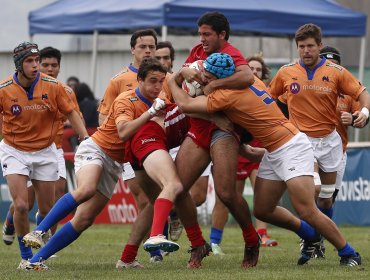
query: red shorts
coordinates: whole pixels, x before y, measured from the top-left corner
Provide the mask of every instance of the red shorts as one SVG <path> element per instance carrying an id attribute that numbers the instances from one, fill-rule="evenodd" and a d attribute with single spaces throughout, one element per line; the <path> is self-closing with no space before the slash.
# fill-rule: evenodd
<path id="1" fill-rule="evenodd" d="M 214 131 L 219 129 L 216 125 L 208 121 L 200 119 L 194 118 L 190 118 L 190 128 L 187 134 L 187 136 L 191 138 L 195 144 L 208 151 L 210 148 L 212 138 L 212 134 Z"/>
<path id="2" fill-rule="evenodd" d="M 250 176 L 253 170 L 258 170 L 260 163 L 250 161 L 241 156 L 238 157 L 237 174 L 237 180 L 244 180 Z"/>
<path id="3" fill-rule="evenodd" d="M 125 145 L 125 160 L 131 163 L 134 169 L 141 168 L 144 160 L 151 153 L 156 150 L 164 150 L 168 151 L 167 144 L 166 135 L 162 127 L 157 123 L 153 121 L 149 121 L 141 127 L 137 133 L 133 136 L 131 140 L 127 141 Z"/>

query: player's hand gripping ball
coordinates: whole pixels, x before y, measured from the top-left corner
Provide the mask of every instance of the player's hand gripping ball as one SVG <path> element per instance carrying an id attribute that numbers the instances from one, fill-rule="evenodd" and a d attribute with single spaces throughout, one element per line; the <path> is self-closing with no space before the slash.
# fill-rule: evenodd
<path id="1" fill-rule="evenodd" d="M 189 95 L 189 96 L 193 97 L 204 94 L 203 93 L 203 90 L 201 86 L 198 82 L 195 81 L 191 82 L 184 80 L 182 84 L 182 89 L 186 91 Z M 197 70 L 197 71 L 201 71 L 204 69 L 203 64 L 203 60 L 198 60 L 189 65 L 189 68 L 193 68 Z"/>

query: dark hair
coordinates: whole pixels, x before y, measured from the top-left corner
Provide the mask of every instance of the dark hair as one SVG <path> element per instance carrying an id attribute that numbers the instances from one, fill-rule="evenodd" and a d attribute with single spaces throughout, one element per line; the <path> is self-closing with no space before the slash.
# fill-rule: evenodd
<path id="1" fill-rule="evenodd" d="M 164 42 L 159 42 L 156 47 L 156 50 L 164 48 L 169 48 L 170 52 L 170 57 L 172 62 L 174 61 L 175 57 L 175 51 L 173 47 L 171 42 L 167 41 L 162 41 Z"/>
<path id="2" fill-rule="evenodd" d="M 150 29 L 141 29 L 143 30 L 138 30 L 133 33 L 130 40 L 130 44 L 131 48 L 134 48 L 136 44 L 137 38 L 145 36 L 150 36 L 154 37 L 155 41 L 155 45 L 157 45 L 157 35 L 155 31 L 156 30 Z"/>
<path id="3" fill-rule="evenodd" d="M 167 71 L 163 65 L 155 58 L 145 58 L 142 62 L 138 70 L 137 77 L 137 79 L 145 80 L 145 79 L 150 71 L 157 71 L 161 72 L 165 74 L 167 73 Z"/>
<path id="4" fill-rule="evenodd" d="M 322 39 L 321 28 L 315 24 L 309 23 L 299 27 L 295 34 L 295 40 L 298 47 L 298 42 L 301 41 L 305 40 L 308 38 L 314 38 L 316 43 L 319 44 L 321 43 Z"/>
<path id="5" fill-rule="evenodd" d="M 80 82 L 78 78 L 74 76 L 70 76 L 69 78 L 68 76 L 67 83 L 70 81 L 74 81 L 79 84 Z"/>
<path id="6" fill-rule="evenodd" d="M 270 70 L 268 66 L 266 64 L 261 56 L 256 55 L 248 58 L 245 60 L 249 63 L 251 61 L 258 61 L 262 66 L 262 80 L 268 80 L 270 77 Z"/>
<path id="7" fill-rule="evenodd" d="M 92 100 L 96 99 L 95 98 L 94 95 L 89 86 L 85 83 L 79 83 L 76 88 L 76 96 L 78 103 L 79 103 L 85 99 L 86 98 Z"/>
<path id="8" fill-rule="evenodd" d="M 329 59 L 333 59 L 338 61 L 338 64 L 341 64 L 341 56 L 340 52 L 336 48 L 328 46 L 324 46 L 320 51 L 320 56 Z"/>
<path id="9" fill-rule="evenodd" d="M 59 66 L 60 64 L 62 55 L 60 51 L 57 49 L 50 46 L 48 47 L 46 47 L 40 50 L 40 61 L 41 61 L 45 58 L 56 58 L 58 62 Z"/>
<path id="10" fill-rule="evenodd" d="M 225 31 L 225 40 L 227 41 L 229 37 L 230 30 L 230 26 L 227 18 L 222 13 L 216 12 L 208 12 L 204 14 L 199 18 L 197 23 L 198 27 L 205 24 L 211 26 L 212 30 L 213 30 L 218 34 L 219 34 L 223 31 Z"/>

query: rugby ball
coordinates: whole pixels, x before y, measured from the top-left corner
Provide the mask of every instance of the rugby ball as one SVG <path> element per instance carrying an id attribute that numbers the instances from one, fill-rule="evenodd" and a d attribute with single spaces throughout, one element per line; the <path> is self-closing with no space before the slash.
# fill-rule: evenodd
<path id="1" fill-rule="evenodd" d="M 186 91 L 189 95 L 189 96 L 193 97 L 204 94 L 203 93 L 203 90 L 201 86 L 198 82 L 195 81 L 191 82 L 184 80 L 182 84 L 182 89 Z M 203 60 L 198 60 L 189 65 L 189 68 L 193 68 L 197 70 L 197 71 L 201 71 L 204 69 L 203 64 Z"/>

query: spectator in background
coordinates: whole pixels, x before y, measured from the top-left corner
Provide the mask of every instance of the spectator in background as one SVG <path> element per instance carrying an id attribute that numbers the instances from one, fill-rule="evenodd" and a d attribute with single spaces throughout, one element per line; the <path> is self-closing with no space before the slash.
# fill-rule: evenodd
<path id="1" fill-rule="evenodd" d="M 170 73 L 174 72 L 172 70 L 173 66 L 173 62 L 175 58 L 175 51 L 173 47 L 171 42 L 167 41 L 162 41 L 164 42 L 159 42 L 156 47 L 155 56 L 161 63 L 163 65 L 166 67 L 168 72 Z"/>
<path id="2" fill-rule="evenodd" d="M 76 91 L 76 89 L 80 82 L 78 78 L 74 76 L 70 76 L 67 80 L 67 85 L 72 88 L 75 93 Z"/>
<path id="3" fill-rule="evenodd" d="M 98 101 L 95 97 L 89 86 L 85 83 L 78 83 L 76 87 L 75 91 L 80 109 L 83 115 L 85 121 L 86 127 L 98 127 L 98 114 L 97 110 L 98 106 Z"/>

